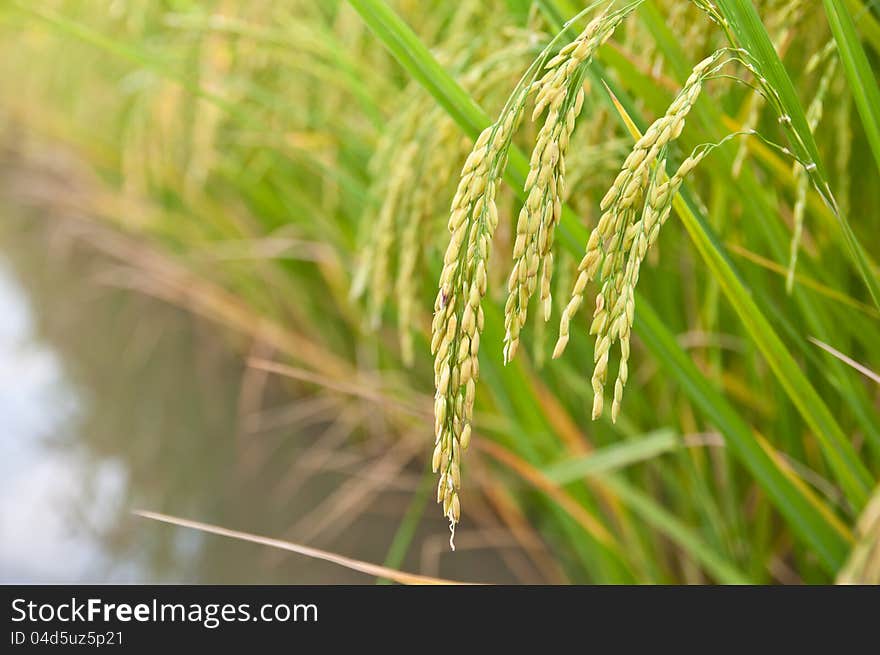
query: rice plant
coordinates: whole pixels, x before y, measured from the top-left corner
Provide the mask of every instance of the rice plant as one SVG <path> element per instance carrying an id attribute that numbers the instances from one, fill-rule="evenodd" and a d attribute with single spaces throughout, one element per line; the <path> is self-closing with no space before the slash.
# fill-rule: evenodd
<path id="1" fill-rule="evenodd" d="M 0 67 L 5 135 L 27 134 L 22 150 L 61 148 L 75 153 L 92 176 L 77 208 L 167 252 L 189 272 L 222 290 L 224 302 L 186 296 L 184 302 L 243 333 L 272 343 L 280 358 L 304 372 L 296 392 L 342 394 L 382 410 L 364 418 L 352 438 L 401 450 L 412 433 L 421 441 L 408 466 L 435 474 L 436 500 L 458 541 L 493 522 L 504 526 L 539 579 L 557 582 L 877 582 L 876 512 L 880 475 L 880 284 L 876 262 L 880 199 L 880 12 L 864 0 L 729 0 L 475 1 L 432 3 L 381 0 L 189 3 L 105 2 L 101 11 L 67 0 L 14 2 L 0 12 L 5 39 Z M 404 525 L 392 546 L 401 562 L 412 532 Z M 440 517 L 418 511 L 407 518 L 438 527 Z"/>

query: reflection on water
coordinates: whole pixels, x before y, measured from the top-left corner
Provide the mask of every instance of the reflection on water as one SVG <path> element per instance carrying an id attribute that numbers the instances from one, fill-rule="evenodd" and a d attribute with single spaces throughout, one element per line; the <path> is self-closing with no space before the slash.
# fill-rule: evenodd
<path id="1" fill-rule="evenodd" d="M 94 561 L 98 551 L 85 535 L 77 535 L 66 527 L 64 517 L 54 509 L 79 493 L 79 482 L 86 472 L 74 453 L 65 453 L 47 446 L 31 436 L 57 434 L 76 414 L 77 404 L 75 395 L 65 383 L 60 363 L 52 350 L 30 339 L 34 328 L 26 298 L 5 266 L 0 271 L 0 415 L 3 419 L 0 443 L 4 456 L 0 462 L 0 477 L 3 481 L 3 493 L 0 497 L 0 526 L 3 549 L 0 553 L 0 576 L 5 581 L 65 581 L 77 578 L 75 574 L 98 563 Z M 124 470 L 109 461 L 91 473 L 92 482 L 100 492 L 99 498 L 106 500 L 117 498 L 124 485 Z M 99 521 L 113 511 L 106 507 L 95 507 L 93 521 Z"/>
<path id="2" fill-rule="evenodd" d="M 177 514 L 202 515 L 218 521 L 228 513 L 220 510 L 230 480 L 236 422 L 235 407 L 242 364 L 184 313 L 145 298 L 98 285 L 92 280 L 108 263 L 52 243 L 43 228 L 15 220 L 4 221 L 0 275 L 0 445 L 4 454 L 0 468 L 0 504 L 2 539 L 0 574 L 3 580 L 38 581 L 202 581 L 271 580 L 271 572 L 258 570 L 260 555 L 243 546 L 221 547 L 221 560 L 239 550 L 245 557 L 231 569 L 215 569 L 210 540 L 191 532 L 161 528 L 130 516 L 132 507 L 154 507 Z"/>
<path id="3" fill-rule="evenodd" d="M 144 508 L 262 534 L 297 540 L 380 563 L 420 478 L 402 471 L 374 508 L 363 509 L 337 527 L 327 524 L 323 503 L 331 493 L 351 480 L 344 453 L 318 458 L 313 470 L 295 465 L 300 451 L 321 442 L 331 449 L 348 436 L 328 429 L 340 412 L 331 399 L 319 397 L 294 402 L 268 379 L 260 390 L 263 423 L 258 431 L 243 430 L 239 414 L 245 369 L 219 330 L 161 302 L 95 282 L 114 266 L 81 246 L 53 238 L 46 220 L 0 205 L 0 577 L 0 581 L 69 582 L 370 583 L 370 578 L 332 565 L 132 517 L 132 508 Z M 424 520 L 404 568 L 465 579 L 513 581 L 508 568 L 493 551 L 462 552 L 450 565 L 443 522 Z"/>

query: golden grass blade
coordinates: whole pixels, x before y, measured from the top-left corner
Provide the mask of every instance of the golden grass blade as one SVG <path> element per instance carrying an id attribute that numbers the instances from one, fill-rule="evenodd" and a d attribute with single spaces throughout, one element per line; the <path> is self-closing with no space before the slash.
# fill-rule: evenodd
<path id="1" fill-rule="evenodd" d="M 836 584 L 861 584 L 880 585 L 880 486 L 878 488 L 859 519 L 856 530 L 857 541 L 846 564 L 841 570 L 836 580 Z"/>
<path id="2" fill-rule="evenodd" d="M 880 375 L 861 364 L 827 344 L 813 337 L 808 337 L 808 340 L 859 372 L 876 383 L 880 384 Z"/>
<path id="3" fill-rule="evenodd" d="M 436 585 L 475 584 L 409 573 L 351 558 L 315 548 L 290 542 L 233 530 L 209 524 L 144 510 L 134 510 L 133 514 L 145 518 L 165 523 L 284 550 L 336 564 L 371 576 L 388 578 L 401 584 L 414 585 Z"/>
<path id="4" fill-rule="evenodd" d="M 795 277 L 796 282 L 816 292 L 840 303 L 846 305 L 874 318 L 880 318 L 880 313 L 875 307 L 858 301 L 809 277 L 796 272 Z M 737 255 L 750 262 L 765 269 L 780 275 L 786 275 L 786 268 L 733 242 L 726 242 L 725 247 L 733 254 Z"/>
<path id="5" fill-rule="evenodd" d="M 674 197 L 673 204 L 695 246 L 773 371 L 777 379 L 814 433 L 837 479 L 853 506 L 860 510 L 868 500 L 872 477 L 835 418 L 755 303 L 732 266 L 724 251 L 719 248 L 686 201 L 679 194 Z M 623 119 L 634 140 L 638 140 L 642 135 L 633 121 L 629 119 L 627 111 L 612 94 L 615 108 Z"/>

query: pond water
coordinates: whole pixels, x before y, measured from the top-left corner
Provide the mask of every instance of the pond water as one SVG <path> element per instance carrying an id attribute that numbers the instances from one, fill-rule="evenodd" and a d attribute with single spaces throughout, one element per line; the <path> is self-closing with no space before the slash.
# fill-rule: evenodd
<path id="1" fill-rule="evenodd" d="M 300 455 L 325 435 L 332 402 L 320 396 L 296 400 L 270 379 L 260 393 L 259 430 L 247 427 L 256 410 L 240 411 L 246 368 L 228 333 L 165 303 L 105 283 L 115 264 L 55 233 L 50 220 L 0 200 L 0 582 L 373 583 L 373 578 L 326 563 L 250 544 L 157 523 L 131 515 L 134 508 L 141 508 L 312 545 L 380 564 L 420 481 L 418 471 L 398 475 L 395 486 L 339 525 L 320 521 L 331 512 L 334 493 L 351 478 L 342 449 L 323 459 L 337 466 L 308 468 Z M 487 548 L 448 554 L 445 526 L 429 505 L 403 568 L 461 579 L 507 582 L 515 580 L 499 551 Z"/>

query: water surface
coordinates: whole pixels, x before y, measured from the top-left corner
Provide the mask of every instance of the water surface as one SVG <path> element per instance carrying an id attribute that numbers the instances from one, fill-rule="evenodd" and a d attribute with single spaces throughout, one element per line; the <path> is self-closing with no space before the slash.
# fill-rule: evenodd
<path id="1" fill-rule="evenodd" d="M 242 341 L 178 308 L 111 284 L 118 264 L 57 234 L 53 219 L 0 201 L 0 512 L 0 582 L 371 583 L 371 578 L 330 564 L 132 517 L 132 508 L 148 509 L 275 537 L 308 540 L 309 544 L 381 563 L 418 482 L 418 471 L 401 473 L 391 489 L 339 525 L 322 523 L 335 491 L 351 480 L 351 451 L 332 438 L 333 400 L 318 396 L 293 399 L 289 389 L 271 380 L 260 391 L 259 407 L 242 414 L 242 391 L 248 380 L 240 351 Z M 430 507 L 406 561 L 406 569 L 467 579 L 510 581 L 514 579 L 493 549 L 465 551 L 449 559 L 442 520 L 430 520 Z M 305 467 L 303 454 L 328 441 L 327 470 Z"/>

